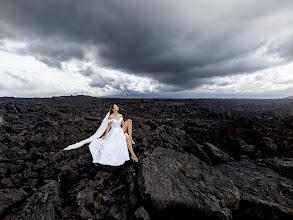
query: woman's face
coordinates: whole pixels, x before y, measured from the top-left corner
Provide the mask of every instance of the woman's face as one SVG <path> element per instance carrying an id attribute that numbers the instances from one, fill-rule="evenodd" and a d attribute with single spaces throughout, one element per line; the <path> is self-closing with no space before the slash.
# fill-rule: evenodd
<path id="1" fill-rule="evenodd" d="M 113 107 L 114 112 L 116 109 L 118 112 L 119 108 L 118 105 L 115 104 Z"/>

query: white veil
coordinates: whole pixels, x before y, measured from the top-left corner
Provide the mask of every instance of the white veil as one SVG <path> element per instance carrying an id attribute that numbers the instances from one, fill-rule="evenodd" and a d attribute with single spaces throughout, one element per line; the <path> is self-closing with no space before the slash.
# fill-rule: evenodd
<path id="1" fill-rule="evenodd" d="M 107 128 L 108 124 L 108 118 L 110 114 L 110 111 L 109 111 L 103 120 L 100 126 L 95 133 L 90 137 L 74 144 L 70 145 L 62 150 L 70 150 L 78 148 L 84 145 L 84 144 L 92 142 L 95 139 L 100 138 L 103 133 L 104 133 Z"/>

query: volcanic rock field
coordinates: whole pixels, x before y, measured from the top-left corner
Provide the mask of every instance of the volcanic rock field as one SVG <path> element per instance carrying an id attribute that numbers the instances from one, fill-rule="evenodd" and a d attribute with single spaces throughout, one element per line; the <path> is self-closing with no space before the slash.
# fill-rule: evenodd
<path id="1" fill-rule="evenodd" d="M 132 99 L 98 98 L 87 96 L 62 96 L 50 98 L 22 98 L 4 97 L 0 98 L 0 219 L 6 220 L 19 219 L 132 219 L 270 219 L 293 219 L 293 100 L 289 99 Z M 124 120 L 131 119 L 133 128 L 134 150 L 140 161 L 136 164 L 130 160 L 118 167 L 105 166 L 92 163 L 92 158 L 87 144 L 77 149 L 66 151 L 62 150 L 67 146 L 89 137 L 97 130 L 108 111 L 111 104 L 117 104 Z"/>

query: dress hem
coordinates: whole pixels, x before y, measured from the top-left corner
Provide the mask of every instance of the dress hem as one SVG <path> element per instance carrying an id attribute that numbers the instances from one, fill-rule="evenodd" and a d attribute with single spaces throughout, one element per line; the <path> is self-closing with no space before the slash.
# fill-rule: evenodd
<path id="1" fill-rule="evenodd" d="M 119 165 L 116 165 L 104 164 L 97 162 L 91 162 L 94 164 L 98 164 L 106 166 L 120 166 L 126 164 L 124 163 L 128 161 L 131 159 L 124 161 L 125 162 Z"/>

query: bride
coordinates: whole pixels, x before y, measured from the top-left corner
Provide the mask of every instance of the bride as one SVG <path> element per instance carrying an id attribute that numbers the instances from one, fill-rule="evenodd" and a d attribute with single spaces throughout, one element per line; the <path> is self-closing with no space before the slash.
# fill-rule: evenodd
<path id="1" fill-rule="evenodd" d="M 108 126 L 105 135 L 99 139 L 96 139 L 91 142 L 89 146 L 91 153 L 93 157 L 93 163 L 98 163 L 106 165 L 122 165 L 125 161 L 130 159 L 128 153 L 127 146 L 130 152 L 132 160 L 138 162 L 138 159 L 133 150 L 132 145 L 135 143 L 132 138 L 132 120 L 128 119 L 125 123 L 122 114 L 118 114 L 119 106 L 115 104 L 110 108 L 110 115 L 108 119 Z M 130 135 L 126 134 L 127 129 Z M 122 128 L 120 127 L 122 123 Z M 112 129 L 109 131 L 110 127 Z"/>
<path id="2" fill-rule="evenodd" d="M 136 162 L 138 162 L 138 159 L 133 150 L 132 145 L 136 143 L 132 140 L 132 120 L 128 119 L 125 123 L 122 114 L 118 114 L 119 106 L 115 104 L 110 107 L 110 111 L 108 113 L 105 117 L 96 133 L 89 138 L 64 148 L 64 150 L 69 150 L 78 148 L 85 144 L 90 142 L 89 147 L 93 159 L 92 163 L 98 163 L 104 165 L 118 166 L 124 164 L 129 158 L 128 148 L 131 154 L 131 159 Z M 100 138 L 99 137 L 103 134 L 106 129 L 105 135 Z M 127 129 L 129 134 L 126 133 Z"/>

